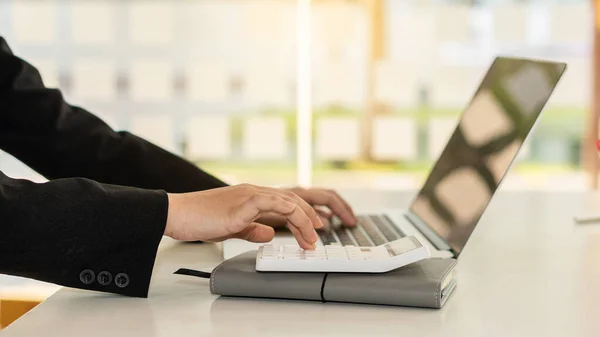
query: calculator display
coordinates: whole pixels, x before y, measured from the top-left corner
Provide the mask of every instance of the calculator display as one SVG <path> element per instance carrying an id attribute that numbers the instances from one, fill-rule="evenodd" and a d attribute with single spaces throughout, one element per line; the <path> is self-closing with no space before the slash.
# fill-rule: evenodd
<path id="1" fill-rule="evenodd" d="M 397 256 L 405 253 L 419 247 L 419 243 L 414 241 L 412 238 L 407 238 L 405 239 L 397 240 L 393 242 L 383 245 L 391 256 Z"/>

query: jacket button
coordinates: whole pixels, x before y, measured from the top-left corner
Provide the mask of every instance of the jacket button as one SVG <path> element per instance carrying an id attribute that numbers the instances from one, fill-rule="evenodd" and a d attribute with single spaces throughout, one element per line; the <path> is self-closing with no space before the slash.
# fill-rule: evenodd
<path id="1" fill-rule="evenodd" d="M 123 288 L 127 287 L 130 281 L 129 276 L 125 273 L 120 273 L 116 275 L 115 279 L 115 283 L 119 288 Z"/>
<path id="2" fill-rule="evenodd" d="M 93 283 L 95 280 L 95 274 L 92 270 L 88 269 L 81 271 L 80 275 L 80 281 L 84 284 L 88 285 Z"/>
<path id="3" fill-rule="evenodd" d="M 100 285 L 105 286 L 109 285 L 112 281 L 112 275 L 111 273 L 106 271 L 103 271 L 99 273 L 97 278 Z"/>

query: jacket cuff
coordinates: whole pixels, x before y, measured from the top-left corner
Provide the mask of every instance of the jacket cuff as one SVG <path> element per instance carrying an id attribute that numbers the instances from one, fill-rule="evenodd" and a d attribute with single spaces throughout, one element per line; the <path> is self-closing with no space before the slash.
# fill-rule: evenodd
<path id="1" fill-rule="evenodd" d="M 80 287 L 87 287 L 87 289 L 136 297 L 147 297 L 159 244 L 163 236 L 166 224 L 168 212 L 168 198 L 166 192 L 161 190 L 153 191 L 147 190 L 127 189 L 117 193 L 118 195 L 111 208 L 116 208 L 116 212 L 111 212 L 105 217 L 106 221 L 115 225 L 108 227 L 116 231 L 106 238 L 113 241 L 107 244 L 108 248 L 88 254 L 96 259 L 84 259 L 79 265 L 79 273 L 74 281 Z M 86 271 L 95 274 L 95 280 L 87 285 L 84 281 Z"/>

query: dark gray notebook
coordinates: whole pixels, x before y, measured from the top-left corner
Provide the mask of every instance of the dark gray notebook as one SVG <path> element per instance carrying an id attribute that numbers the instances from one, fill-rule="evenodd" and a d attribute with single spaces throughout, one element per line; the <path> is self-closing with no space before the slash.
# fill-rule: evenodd
<path id="1" fill-rule="evenodd" d="M 382 274 L 332 273 L 259 272 L 255 271 L 256 251 L 250 251 L 225 261 L 214 269 L 210 278 L 210 289 L 213 294 L 228 296 L 324 301 L 389 305 L 434 308 L 442 308 L 456 286 L 456 280 L 454 276 L 455 259 L 428 259 Z"/>

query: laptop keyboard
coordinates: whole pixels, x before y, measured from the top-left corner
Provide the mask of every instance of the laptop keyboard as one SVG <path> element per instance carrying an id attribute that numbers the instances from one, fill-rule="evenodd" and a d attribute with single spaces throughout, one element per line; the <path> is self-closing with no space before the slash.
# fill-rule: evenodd
<path id="1" fill-rule="evenodd" d="M 392 222 L 386 215 L 365 215 L 357 218 L 357 227 L 345 227 L 338 223 L 333 223 L 330 231 L 318 231 L 320 238 L 324 245 L 337 244 L 345 246 L 350 245 L 362 247 L 378 246 L 406 236 Z"/>

